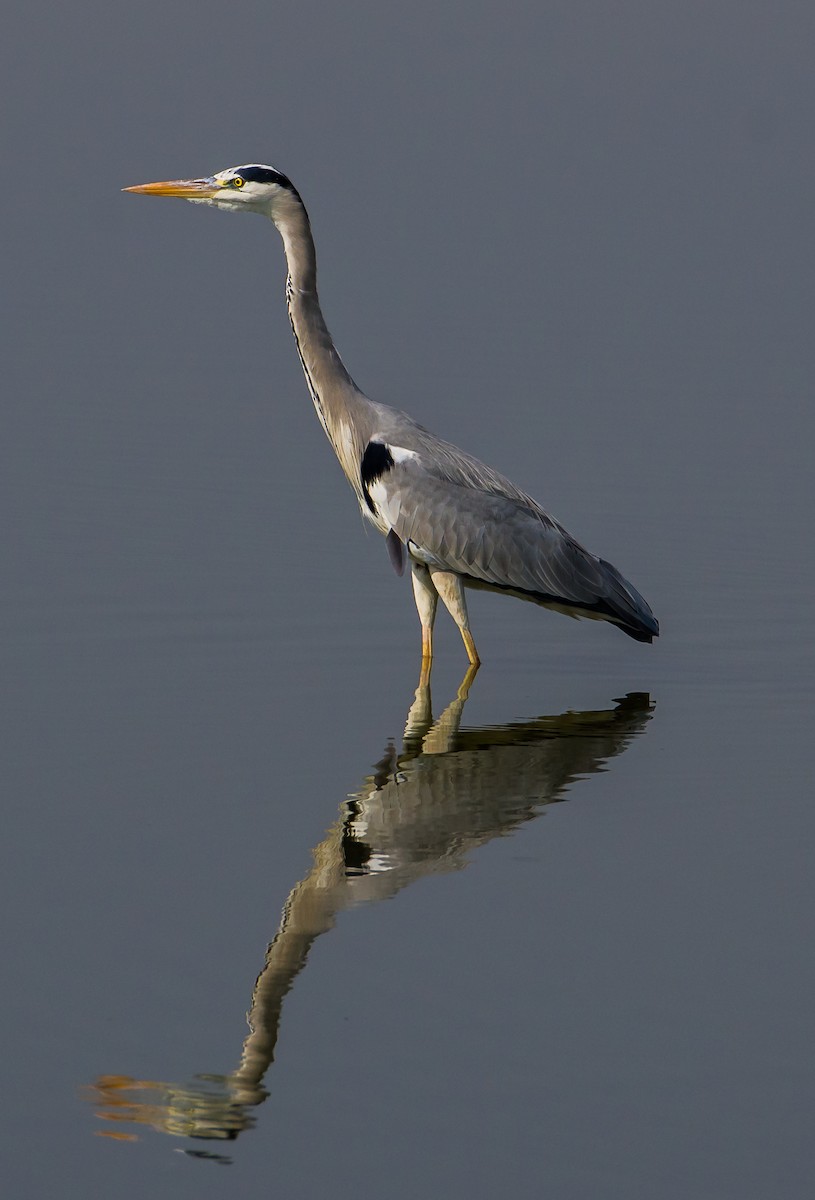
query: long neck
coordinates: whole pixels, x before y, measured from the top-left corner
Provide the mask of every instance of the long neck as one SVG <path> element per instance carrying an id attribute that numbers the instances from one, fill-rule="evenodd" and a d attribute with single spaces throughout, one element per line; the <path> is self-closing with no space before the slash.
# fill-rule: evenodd
<path id="1" fill-rule="evenodd" d="M 359 465 L 364 447 L 372 432 L 371 402 L 360 392 L 343 364 L 324 321 L 318 298 L 316 282 L 316 254 L 307 213 L 299 198 L 292 195 L 276 208 L 273 219 L 283 239 L 288 271 L 286 294 L 290 319 L 299 355 L 317 414 L 352 486 L 359 492 Z"/>

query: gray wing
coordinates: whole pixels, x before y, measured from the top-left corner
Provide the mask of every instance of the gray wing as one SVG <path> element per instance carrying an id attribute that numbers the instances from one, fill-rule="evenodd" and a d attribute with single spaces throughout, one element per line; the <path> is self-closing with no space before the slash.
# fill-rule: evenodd
<path id="1" fill-rule="evenodd" d="M 432 566 L 455 572 L 471 586 L 502 590 L 569 613 L 614 621 L 633 636 L 649 641 L 659 630 L 647 603 L 614 567 L 587 551 L 533 500 L 491 469 L 421 431 L 424 437 L 411 438 L 414 448 L 378 442 L 377 475 L 363 481 L 367 501 L 382 525 L 395 532 L 413 557 Z"/>

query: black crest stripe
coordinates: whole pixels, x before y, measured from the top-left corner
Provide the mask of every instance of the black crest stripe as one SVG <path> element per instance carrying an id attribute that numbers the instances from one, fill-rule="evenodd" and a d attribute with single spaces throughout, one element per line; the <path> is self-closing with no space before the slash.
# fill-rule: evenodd
<path id="1" fill-rule="evenodd" d="M 256 164 L 250 164 L 238 169 L 238 172 L 246 182 L 267 183 L 274 183 L 283 188 L 297 194 L 295 187 L 287 177 L 273 168 Z"/>

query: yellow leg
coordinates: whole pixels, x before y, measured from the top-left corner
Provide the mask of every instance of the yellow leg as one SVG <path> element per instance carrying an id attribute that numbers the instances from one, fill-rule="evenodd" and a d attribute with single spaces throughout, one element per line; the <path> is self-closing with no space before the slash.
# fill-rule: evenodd
<path id="1" fill-rule="evenodd" d="M 458 700 L 463 702 L 467 700 L 471 686 L 479 669 L 479 662 L 471 663 L 458 689 L 457 696 Z"/>
<path id="2" fill-rule="evenodd" d="M 461 632 L 467 653 L 469 661 L 472 667 L 477 668 L 480 664 L 480 659 L 476 649 L 474 641 L 469 629 L 462 629 Z"/>
<path id="3" fill-rule="evenodd" d="M 470 629 L 463 584 L 460 577 L 456 573 L 429 568 L 432 583 L 457 625 L 462 636 L 470 663 L 474 666 L 480 665 L 480 661 Z"/>
<path id="4" fill-rule="evenodd" d="M 433 653 L 432 636 L 437 606 L 438 594 L 432 582 L 430 574 L 425 565 L 412 560 L 411 567 L 414 596 L 422 627 L 422 652 L 423 664 L 432 660 Z"/>

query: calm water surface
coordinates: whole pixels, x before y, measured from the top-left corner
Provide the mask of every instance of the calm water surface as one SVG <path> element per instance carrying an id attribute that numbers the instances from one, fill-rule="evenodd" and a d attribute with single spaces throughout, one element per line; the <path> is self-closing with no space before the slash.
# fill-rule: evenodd
<path id="1" fill-rule="evenodd" d="M 0 1191 L 15 1200 L 416 1197 L 588 1200 L 812 1200 L 815 976 L 812 788 L 815 372 L 812 332 L 812 14 L 798 4 L 577 5 L 480 5 L 477 23 L 455 6 L 197 4 L 69 7 L 47 2 L 9 10 L 2 41 L 7 120 L 4 273 L 12 294 L 0 331 L 5 381 L 0 446 L 3 849 L 3 1107 Z M 326 318 L 359 384 L 505 471 L 643 590 L 664 630 L 654 647 L 503 598 L 474 594 L 470 611 L 484 667 L 468 681 L 459 636 L 442 614 L 431 686 L 419 686 L 419 633 L 408 582 L 392 574 L 381 538 L 367 534 L 309 403 L 285 316 L 281 249 L 263 222 L 121 195 L 123 185 L 269 160 L 295 178 L 314 219 Z"/>
<path id="2" fill-rule="evenodd" d="M 269 569 L 232 546 L 235 563 L 262 575 L 255 589 L 237 585 L 193 528 L 208 499 L 175 491 L 179 561 L 157 572 L 177 595 L 134 602 L 125 583 L 140 572 L 129 556 L 102 556 L 97 595 L 78 574 L 61 595 L 18 598 L 7 609 L 5 771 L 10 829 L 4 881 L 14 916 L 13 970 L 6 997 L 17 1033 L 6 1054 L 15 1083 L 7 1123 L 20 1195 L 37 1194 L 58 1167 L 83 1183 L 66 1195 L 105 1186 L 112 1177 L 119 1195 L 223 1195 L 225 1167 L 251 1191 L 270 1176 L 284 1193 L 486 1195 L 510 1185 L 519 1195 L 803 1195 L 809 1176 L 812 843 L 805 587 L 786 596 L 785 621 L 767 630 L 771 584 L 758 577 L 736 617 L 733 579 L 701 597 L 690 579 L 651 654 L 612 631 L 478 596 L 473 608 L 487 665 L 462 681 L 463 652 L 448 622 L 431 687 L 416 686 L 417 642 L 409 590 L 389 572 L 384 546 L 361 541 L 359 572 L 344 569 L 348 549 L 329 547 L 297 596 L 276 587 Z M 144 578 L 168 532 L 127 529 L 148 489 L 62 487 L 60 519 L 74 546 L 59 541 L 66 560 L 80 559 L 113 514 Z M 655 554 L 651 592 L 666 592 L 671 568 Z M 244 489 L 223 503 L 253 513 Z M 256 513 L 260 539 L 273 511 Z"/>

